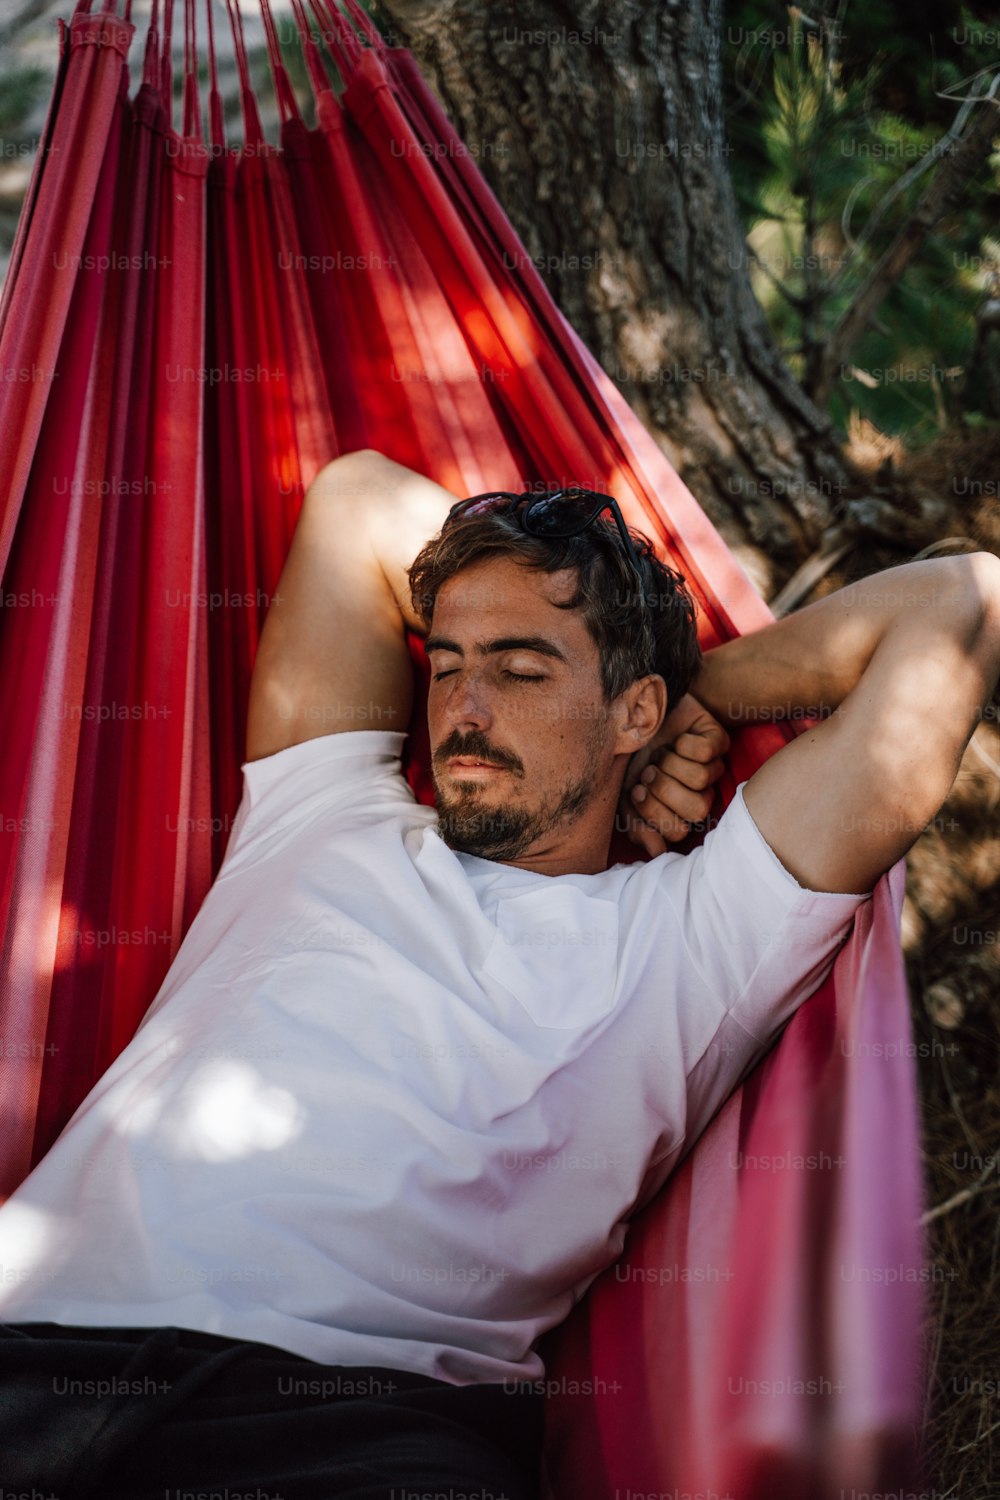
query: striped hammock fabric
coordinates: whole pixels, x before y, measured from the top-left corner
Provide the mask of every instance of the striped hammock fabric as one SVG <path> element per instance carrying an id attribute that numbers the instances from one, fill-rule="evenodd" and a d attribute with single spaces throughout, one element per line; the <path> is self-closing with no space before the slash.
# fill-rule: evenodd
<path id="1" fill-rule="evenodd" d="M 384 45 L 357 0 L 290 0 L 312 92 L 312 126 L 303 117 L 268 0 L 261 1 L 281 124 L 278 145 L 263 136 L 238 3 L 226 0 L 241 83 L 243 144 L 226 144 L 210 5 L 184 4 L 183 120 L 172 120 L 172 1 L 154 9 L 143 44 L 130 17 L 82 3 L 61 30 L 60 68 L 0 307 L 2 685 L 5 710 L 0 881 L 5 947 L 0 997 L 6 1192 L 20 1183 L 137 1028 L 218 868 L 239 799 L 249 681 L 260 632 L 310 479 L 335 454 L 374 446 L 461 494 L 574 482 L 616 495 L 624 513 L 688 579 L 699 604 L 703 647 L 767 624 L 771 614 L 675 472 L 555 306 L 531 260 L 406 51 Z M 623 1256 L 547 1338 L 546 1481 L 548 1500 L 710 1493 L 740 1500 L 841 1500 L 852 1491 L 899 1490 L 915 1484 L 914 1434 L 920 1413 L 923 1253 L 915 1068 L 899 938 L 903 864 L 884 875 L 826 980 L 633 1225 Z M 720 802 L 793 732 L 775 724 L 743 728 L 736 736 Z M 433 802 L 421 693 L 403 766 L 420 801 Z M 415 673 L 428 680 L 421 641 L 409 638 Z M 643 857 L 618 833 L 612 861 Z M 206 100 L 198 83 L 201 52 L 208 60 Z"/>

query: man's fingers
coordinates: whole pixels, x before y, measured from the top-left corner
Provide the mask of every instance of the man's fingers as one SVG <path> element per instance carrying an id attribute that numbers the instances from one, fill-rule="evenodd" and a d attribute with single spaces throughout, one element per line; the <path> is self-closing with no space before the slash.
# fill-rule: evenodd
<path id="1" fill-rule="evenodd" d="M 629 763 L 622 789 L 629 837 L 651 854 L 665 852 L 667 843 L 680 841 L 690 832 L 690 825 L 708 818 L 714 799 L 713 787 L 725 770 L 723 758 L 731 746 L 728 732 L 691 697 L 685 697 L 674 711 L 675 726 L 682 730 L 666 749 L 636 752 Z"/>
<path id="2" fill-rule="evenodd" d="M 689 824 L 675 814 L 666 809 L 651 819 L 651 824 L 667 843 L 679 841 L 686 837 L 690 830 Z"/>
<path id="3" fill-rule="evenodd" d="M 656 752 L 647 747 L 643 748 L 633 753 L 628 762 L 622 785 L 622 794 L 627 795 L 631 790 L 634 784 L 639 780 L 644 769 L 653 762 Z"/>
<path id="4" fill-rule="evenodd" d="M 641 780 L 632 791 L 633 802 L 640 815 L 666 834 L 667 829 L 684 823 L 699 822 L 708 817 L 714 798 L 713 792 L 695 790 L 659 770 L 654 770 L 651 780 Z M 682 832 L 674 836 L 681 837 L 688 831 L 685 827 Z"/>
<path id="5" fill-rule="evenodd" d="M 647 854 L 654 856 L 667 851 L 666 839 L 642 819 L 638 817 L 633 809 L 626 808 L 627 834 L 631 841 L 641 846 Z"/>
<path id="6" fill-rule="evenodd" d="M 651 857 L 667 852 L 667 839 L 647 824 L 642 824 L 639 829 L 637 835 L 638 842 Z"/>
<path id="7" fill-rule="evenodd" d="M 706 790 L 719 780 L 725 770 L 725 764 L 721 757 L 704 762 L 695 761 L 684 755 L 679 755 L 674 751 L 667 751 L 641 771 L 638 780 L 646 785 L 652 783 L 658 771 L 664 776 L 696 791 Z"/>
<path id="8" fill-rule="evenodd" d="M 691 730 L 678 736 L 672 747 L 675 752 L 685 758 L 699 762 L 710 761 L 726 754 L 730 747 L 730 738 L 724 728 L 713 720 L 706 720 L 705 728 L 701 730 Z"/>
<path id="9" fill-rule="evenodd" d="M 653 784 L 657 773 L 694 791 L 706 791 L 721 774 L 722 761 L 703 763 L 698 762 L 673 754 L 667 754 L 659 763 L 645 769 L 650 773 L 639 778 L 647 785 Z"/>
<path id="10" fill-rule="evenodd" d="M 679 734 L 690 733 L 699 734 L 720 731 L 725 735 L 726 731 L 712 713 L 690 694 L 685 694 L 670 708 L 663 722 L 663 726 L 668 740 L 674 740 Z"/>

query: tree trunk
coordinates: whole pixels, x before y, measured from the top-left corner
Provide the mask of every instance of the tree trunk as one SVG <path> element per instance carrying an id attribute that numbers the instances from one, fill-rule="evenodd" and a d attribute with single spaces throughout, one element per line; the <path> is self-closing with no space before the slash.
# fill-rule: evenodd
<path id="1" fill-rule="evenodd" d="M 392 41 L 409 48 L 495 192 L 562 310 L 611 376 L 732 546 L 749 543 L 764 550 L 778 583 L 814 548 L 841 500 L 861 492 L 828 419 L 808 400 L 782 360 L 750 285 L 747 250 L 730 179 L 721 69 L 722 0 L 620 0 L 615 4 L 535 0 L 530 9 L 502 0 L 484 7 L 476 0 L 381 0 L 376 13 Z"/>

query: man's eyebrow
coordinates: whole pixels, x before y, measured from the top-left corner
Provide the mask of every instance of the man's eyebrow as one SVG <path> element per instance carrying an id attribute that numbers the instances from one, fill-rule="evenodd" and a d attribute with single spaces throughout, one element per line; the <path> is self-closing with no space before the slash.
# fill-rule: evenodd
<path id="1" fill-rule="evenodd" d="M 559 660 L 569 665 L 568 658 L 553 642 L 543 636 L 506 636 L 476 643 L 476 651 L 481 656 L 516 649 L 533 651 Z M 463 648 L 456 642 L 443 636 L 429 636 L 424 644 L 425 652 L 429 653 L 435 650 L 446 650 L 464 656 Z"/>

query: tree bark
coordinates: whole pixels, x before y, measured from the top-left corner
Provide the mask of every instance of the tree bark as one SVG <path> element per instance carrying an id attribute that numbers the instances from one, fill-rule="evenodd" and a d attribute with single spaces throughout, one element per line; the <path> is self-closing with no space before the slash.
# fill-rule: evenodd
<path id="1" fill-rule="evenodd" d="M 721 64 L 722 0 L 622 0 L 604 5 L 595 0 L 534 0 L 530 8 L 499 0 L 381 0 L 375 13 L 391 41 L 409 48 L 484 173 L 562 310 L 611 376 L 731 545 L 752 544 L 766 553 L 775 586 L 815 547 L 841 501 L 861 492 L 828 418 L 811 403 L 784 363 L 751 288 L 747 250 L 730 179 Z"/>

